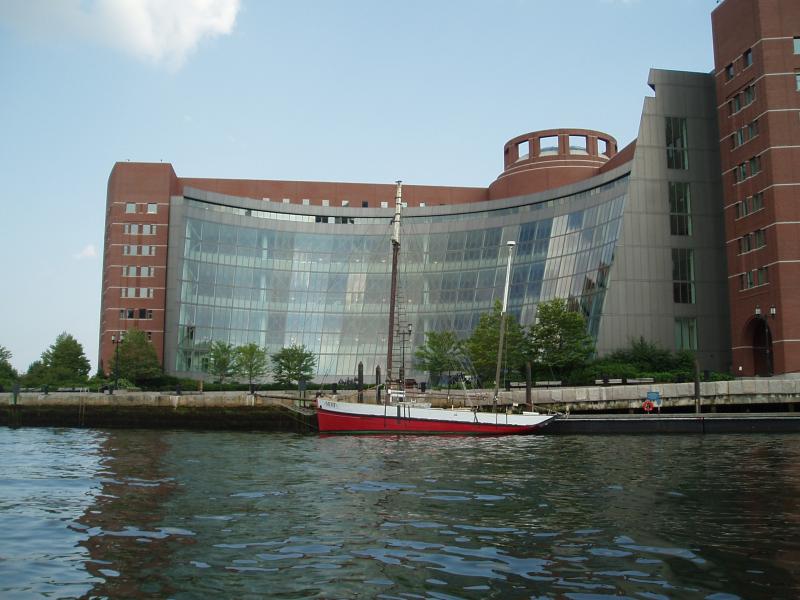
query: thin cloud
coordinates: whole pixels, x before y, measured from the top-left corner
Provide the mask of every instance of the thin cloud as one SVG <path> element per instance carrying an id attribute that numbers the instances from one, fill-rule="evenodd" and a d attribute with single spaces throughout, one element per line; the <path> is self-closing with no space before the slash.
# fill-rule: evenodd
<path id="1" fill-rule="evenodd" d="M 87 244 L 79 253 L 73 254 L 73 258 L 77 260 L 91 259 L 95 259 L 98 255 L 97 248 L 92 244 Z"/>
<path id="2" fill-rule="evenodd" d="M 232 33 L 240 6 L 240 0 L 96 0 L 90 3 L 83 0 L 6 0 L 0 3 L 0 20 L 37 37 L 45 38 L 55 36 L 82 39 L 116 49 L 146 61 L 173 69 L 179 69 L 203 39 Z"/>

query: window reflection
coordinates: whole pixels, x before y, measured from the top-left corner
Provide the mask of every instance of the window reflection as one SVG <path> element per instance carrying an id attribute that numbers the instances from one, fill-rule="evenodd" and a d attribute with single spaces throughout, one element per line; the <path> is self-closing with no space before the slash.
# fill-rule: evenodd
<path id="1" fill-rule="evenodd" d="M 254 341 L 273 353 L 285 345 L 302 342 L 318 356 L 317 379 L 329 381 L 354 376 L 359 360 L 370 373 L 377 364 L 385 369 L 386 338 L 391 262 L 387 219 L 354 217 L 355 224 L 376 224 L 368 233 L 345 233 L 343 226 L 283 213 L 238 209 L 188 199 L 184 251 L 180 268 L 176 370 L 200 370 L 213 339 L 238 344 Z M 416 343 L 422 343 L 425 331 L 451 329 L 464 338 L 471 333 L 480 318 L 502 295 L 505 278 L 505 240 L 514 238 L 518 243 L 513 261 L 508 308 L 528 326 L 538 302 L 562 296 L 585 315 L 591 333 L 597 334 L 608 270 L 612 261 L 627 190 L 626 177 L 602 187 L 545 203 L 497 210 L 432 217 L 409 217 L 401 249 L 400 297 L 404 318 L 414 324 Z M 435 233 L 413 224 L 464 220 L 465 228 Z M 602 192 L 609 199 L 579 211 L 567 205 Z M 487 216 L 515 215 L 504 227 L 476 228 Z M 274 226 L 274 220 L 308 223 L 291 232 Z M 563 207 L 561 215 L 544 217 L 537 211 L 544 207 Z M 219 213 L 238 215 L 235 224 L 219 222 Z"/>

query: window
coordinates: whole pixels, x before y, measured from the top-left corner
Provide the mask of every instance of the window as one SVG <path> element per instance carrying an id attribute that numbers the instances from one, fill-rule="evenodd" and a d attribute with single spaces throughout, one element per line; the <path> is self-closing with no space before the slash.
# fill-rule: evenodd
<path id="1" fill-rule="evenodd" d="M 559 143 L 558 136 L 544 136 L 539 139 L 539 155 L 542 156 L 553 155 L 558 154 L 559 147 Z"/>
<path id="2" fill-rule="evenodd" d="M 127 223 L 125 224 L 124 225 L 124 233 L 134 235 L 138 234 L 138 224 L 133 224 Z"/>
<path id="3" fill-rule="evenodd" d="M 677 318 L 675 321 L 675 344 L 676 350 L 697 350 L 697 318 Z"/>
<path id="4" fill-rule="evenodd" d="M 739 239 L 739 253 L 742 254 L 748 252 L 752 249 L 752 239 L 750 234 L 748 234 Z"/>
<path id="5" fill-rule="evenodd" d="M 761 167 L 760 156 L 755 156 L 749 160 L 749 168 L 751 177 L 757 174 L 761 171 Z"/>
<path id="6" fill-rule="evenodd" d="M 341 202 L 341 206 L 344 207 L 350 206 L 349 205 L 349 200 L 342 200 Z"/>
<path id="7" fill-rule="evenodd" d="M 765 234 L 765 230 L 757 230 L 752 234 L 753 240 L 752 245 L 754 249 L 762 248 L 766 245 Z"/>
<path id="8" fill-rule="evenodd" d="M 764 205 L 764 195 L 762 191 L 746 198 L 737 204 L 737 218 L 741 218 L 762 209 Z"/>
<path id="9" fill-rule="evenodd" d="M 142 226 L 141 224 L 141 233 L 144 235 L 155 235 L 156 231 L 156 225 L 147 224 L 143 224 Z"/>
<path id="10" fill-rule="evenodd" d="M 669 182 L 670 229 L 671 235 L 678 235 L 687 236 L 692 234 L 692 228 L 690 204 L 690 193 L 689 184 L 684 182 Z"/>
<path id="11" fill-rule="evenodd" d="M 147 337 L 148 341 L 152 341 L 152 332 L 148 331 L 147 333 Z"/>
<path id="12" fill-rule="evenodd" d="M 380 202 L 381 208 L 388 208 L 388 202 L 384 201 Z"/>
<path id="13" fill-rule="evenodd" d="M 747 126 L 748 134 L 748 139 L 752 139 L 757 136 L 759 131 L 758 124 L 758 120 L 755 120 Z"/>
<path id="14" fill-rule="evenodd" d="M 327 199 L 322 199 L 322 206 L 326 207 L 330 205 L 330 201 Z"/>
<path id="15" fill-rule="evenodd" d="M 367 201 L 362 201 L 362 208 L 368 208 L 369 206 L 369 202 Z"/>
<path id="16" fill-rule="evenodd" d="M 725 69 L 726 80 L 728 81 L 734 78 L 734 67 L 732 63 L 728 65 L 727 65 Z"/>
<path id="17" fill-rule="evenodd" d="M 132 214 L 137 212 L 137 205 L 134 203 L 127 203 L 126 205 L 125 212 L 128 214 Z"/>
<path id="18" fill-rule="evenodd" d="M 693 249 L 673 248 L 672 251 L 673 275 L 673 299 L 675 303 L 684 303 L 693 304 L 695 301 Z"/>
<path id="19" fill-rule="evenodd" d="M 742 56 L 743 58 L 744 68 L 746 68 L 752 65 L 753 64 L 752 49 L 749 49 L 744 52 Z"/>
<path id="20" fill-rule="evenodd" d="M 743 106 L 748 106 L 754 101 L 755 97 L 755 88 L 753 84 L 744 88 L 743 95 Z"/>
<path id="21" fill-rule="evenodd" d="M 157 211 L 158 207 L 156 203 L 148 203 L 147 206 L 147 214 L 157 214 Z"/>
<path id="22" fill-rule="evenodd" d="M 749 210 L 748 213 L 752 213 L 762 209 L 764 207 L 763 192 L 759 192 L 751 197 L 750 200 Z"/>
<path id="23" fill-rule="evenodd" d="M 796 89 L 798 91 L 800 91 L 800 71 L 796 72 L 795 71 Z"/>
<path id="24" fill-rule="evenodd" d="M 587 140 L 586 136 L 570 135 L 569 138 L 569 153 L 574 155 L 575 154 L 583 155 L 588 154 L 587 147 Z"/>
<path id="25" fill-rule="evenodd" d="M 310 199 L 302 199 L 302 205 L 307 206 L 311 205 L 310 204 Z"/>
<path id="26" fill-rule="evenodd" d="M 733 173 L 735 182 L 738 183 L 744 181 L 747 177 L 747 163 L 742 163 L 735 167 Z"/>
<path id="27" fill-rule="evenodd" d="M 530 158 L 530 146 L 529 141 L 526 140 L 517 144 L 518 160 L 524 160 Z"/>
<path id="28" fill-rule="evenodd" d="M 675 169 L 688 169 L 687 122 L 685 118 L 675 117 L 666 117 L 666 132 L 667 164 L 668 168 Z"/>
<path id="29" fill-rule="evenodd" d="M 741 100 L 738 94 L 732 98 L 729 103 L 730 109 L 730 114 L 735 114 L 741 110 Z"/>
<path id="30" fill-rule="evenodd" d="M 125 245 L 123 245 L 123 255 L 128 256 L 135 256 L 136 254 L 137 246 Z"/>
<path id="31" fill-rule="evenodd" d="M 768 271 L 767 267 L 763 267 L 740 274 L 740 290 L 744 290 L 763 285 L 768 284 Z"/>
<path id="32" fill-rule="evenodd" d="M 795 55 L 800 54 L 800 37 L 794 37 L 793 40 L 793 51 Z"/>

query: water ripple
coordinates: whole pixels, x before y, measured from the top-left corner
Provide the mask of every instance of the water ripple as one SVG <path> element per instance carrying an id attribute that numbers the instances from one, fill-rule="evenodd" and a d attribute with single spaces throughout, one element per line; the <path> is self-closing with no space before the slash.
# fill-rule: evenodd
<path id="1" fill-rule="evenodd" d="M 479 439 L 475 438 L 331 437 L 229 433 L 0 429 L 0 452 L 15 459 L 0 464 L 0 596 L 109 597 L 201 597 L 270 595 L 288 598 L 570 598 L 582 600 L 609 598 L 716 600 L 800 597 L 800 441 L 800 436 L 575 436 Z"/>

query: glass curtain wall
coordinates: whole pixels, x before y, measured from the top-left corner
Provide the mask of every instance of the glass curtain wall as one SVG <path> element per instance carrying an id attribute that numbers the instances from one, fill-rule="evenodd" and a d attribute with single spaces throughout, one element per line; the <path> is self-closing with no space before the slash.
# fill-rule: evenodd
<path id="1" fill-rule="evenodd" d="M 203 372 L 207 367 L 207 352 L 212 341 L 220 340 L 236 345 L 253 342 L 273 353 L 285 346 L 303 344 L 318 357 L 316 381 L 333 381 L 354 376 L 361 360 L 368 378 L 378 364 L 385 373 L 391 260 L 389 223 L 370 228 L 375 234 L 348 234 L 347 225 L 313 224 L 319 233 L 271 229 L 269 220 L 261 218 L 244 219 L 245 226 L 220 223 L 211 204 L 206 211 L 194 211 L 187 217 L 179 286 L 180 298 L 177 349 L 174 367 L 179 372 Z M 505 240 L 515 240 L 508 308 L 524 326 L 532 322 L 539 301 L 562 297 L 587 318 L 590 332 L 596 337 L 607 279 L 619 233 L 627 186 L 618 186 L 617 195 L 604 203 L 544 219 L 534 211 L 520 214 L 530 220 L 487 226 L 492 220 L 475 212 L 473 219 L 460 221 L 461 230 L 437 231 L 435 218 L 416 217 L 403 227 L 398 305 L 401 323 L 412 323 L 413 335 L 406 349 L 407 365 L 414 348 L 424 343 L 424 332 L 434 330 L 453 330 L 463 339 L 471 334 L 482 314 L 490 310 L 495 300 L 502 298 L 507 257 Z"/>

